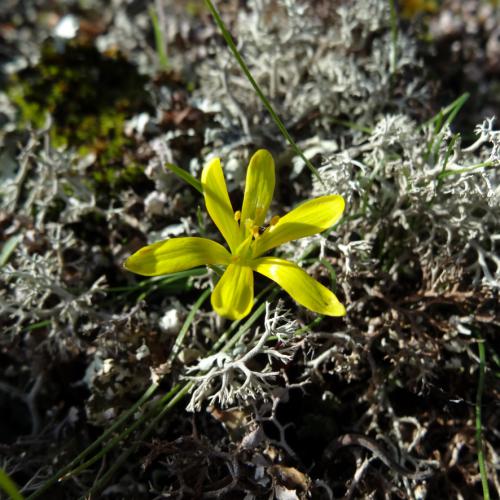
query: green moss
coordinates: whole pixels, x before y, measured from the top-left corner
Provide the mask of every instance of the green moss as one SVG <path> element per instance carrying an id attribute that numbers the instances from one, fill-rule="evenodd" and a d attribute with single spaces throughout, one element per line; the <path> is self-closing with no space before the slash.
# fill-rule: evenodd
<path id="1" fill-rule="evenodd" d="M 101 54 L 94 46 L 73 42 L 61 49 L 51 41 L 47 41 L 42 48 L 40 61 L 37 66 L 23 70 L 15 76 L 9 84 L 8 93 L 13 102 L 19 107 L 21 125 L 30 123 L 39 128 L 43 126 L 48 112 L 53 118 L 53 125 L 50 132 L 54 146 L 73 146 L 82 154 L 95 153 L 97 158 L 96 165 L 101 168 L 97 176 L 108 182 L 123 176 L 128 179 L 132 179 L 131 172 L 137 173 L 138 167 L 134 165 L 123 172 L 110 172 L 110 170 L 122 170 L 126 151 L 134 150 L 134 140 L 124 135 L 125 121 L 139 111 L 150 111 L 151 107 L 145 88 L 147 81 L 146 77 L 139 75 L 135 67 L 118 54 L 108 55 Z"/>
<path id="2" fill-rule="evenodd" d="M 144 173 L 144 167 L 138 164 L 131 163 L 118 170 L 115 166 L 105 166 L 101 168 L 96 168 L 92 175 L 93 179 L 96 183 L 102 187 L 105 186 L 110 186 L 113 188 L 120 189 L 130 185 L 132 186 L 136 186 L 143 183 L 147 180 Z"/>

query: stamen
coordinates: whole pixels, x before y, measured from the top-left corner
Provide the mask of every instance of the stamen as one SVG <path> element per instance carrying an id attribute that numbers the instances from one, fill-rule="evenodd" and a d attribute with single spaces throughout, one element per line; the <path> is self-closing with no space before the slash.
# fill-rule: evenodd
<path id="1" fill-rule="evenodd" d="M 233 255 L 230 260 L 232 264 L 236 263 L 240 260 L 240 256 L 236 255 Z"/>
<path id="2" fill-rule="evenodd" d="M 270 222 L 270 226 L 275 226 L 278 222 L 280 220 L 280 216 L 276 215 L 272 217 Z"/>
<path id="3" fill-rule="evenodd" d="M 258 226 L 253 226 L 251 231 L 254 239 L 258 239 L 260 235 L 260 227 Z"/>
<path id="4" fill-rule="evenodd" d="M 234 214 L 234 217 L 235 221 L 239 222 L 241 218 L 241 211 L 237 210 Z"/>

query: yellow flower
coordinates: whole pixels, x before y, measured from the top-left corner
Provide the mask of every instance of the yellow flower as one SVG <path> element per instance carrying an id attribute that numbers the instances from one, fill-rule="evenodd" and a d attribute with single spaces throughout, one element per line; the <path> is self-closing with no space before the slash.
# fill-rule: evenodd
<path id="1" fill-rule="evenodd" d="M 402 12 L 401 14 L 403 18 L 410 19 L 420 13 L 427 13 L 431 14 L 437 12 L 438 8 L 437 2 L 434 0 L 401 0 L 400 4 L 402 8 Z"/>
<path id="2" fill-rule="evenodd" d="M 267 227 L 261 232 L 274 191 L 275 181 L 275 170 L 273 158 L 267 150 L 259 150 L 253 156 L 248 167 L 244 197 L 241 211 L 233 212 L 219 158 L 215 158 L 204 167 L 201 180 L 207 211 L 225 239 L 229 249 L 214 241 L 199 237 L 184 237 L 168 239 L 143 247 L 125 261 L 124 268 L 141 275 L 154 276 L 177 272 L 203 265 L 227 265 L 224 273 L 214 288 L 211 298 L 212 307 L 219 315 L 234 319 L 240 319 L 248 315 L 252 308 L 254 299 L 253 271 L 257 272 L 275 281 L 298 303 L 311 310 L 324 315 L 337 316 L 345 315 L 345 308 L 330 290 L 312 278 L 296 264 L 280 258 L 262 255 L 270 250 L 284 243 L 324 231 L 338 221 L 344 209 L 344 199 L 338 195 L 321 196 L 303 203 L 282 217 L 273 217 Z"/>

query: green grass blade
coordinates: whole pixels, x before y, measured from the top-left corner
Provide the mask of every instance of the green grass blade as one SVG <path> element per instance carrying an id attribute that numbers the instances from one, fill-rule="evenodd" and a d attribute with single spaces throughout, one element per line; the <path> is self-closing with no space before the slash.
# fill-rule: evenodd
<path id="1" fill-rule="evenodd" d="M 93 486 L 89 493 L 92 495 L 98 493 L 112 478 L 119 468 L 128 458 L 133 453 L 137 450 L 140 445 L 157 426 L 157 423 L 180 401 L 187 395 L 193 386 L 193 382 L 187 382 L 181 387 L 177 384 L 175 396 L 167 399 L 163 398 L 160 406 L 163 406 L 160 412 L 151 420 L 147 426 L 139 436 L 133 445 L 129 447 L 115 460 L 113 464 L 100 480 Z M 251 316 L 240 328 L 236 334 L 224 347 L 221 352 L 231 348 L 243 334 L 247 332 L 250 327 L 265 311 L 265 301 L 257 308 Z M 201 306 L 203 295 L 192 309 L 197 311 L 196 305 Z M 278 290 L 274 290 L 270 295 L 276 295 Z M 273 286 L 271 285 L 266 290 L 266 291 Z"/>
<path id="2" fill-rule="evenodd" d="M 438 178 L 440 179 L 448 177 L 454 175 L 460 175 L 464 173 L 468 173 L 478 169 L 485 168 L 499 167 L 500 165 L 496 164 L 492 161 L 486 161 L 471 166 L 460 169 L 452 170 L 445 171 L 439 174 Z"/>
<path id="3" fill-rule="evenodd" d="M 438 156 L 439 149 L 444 138 L 444 134 L 447 126 L 451 124 L 468 99 L 470 94 L 466 92 L 463 94 L 450 105 L 442 110 L 432 119 L 426 123 L 434 124 L 434 130 L 427 150 L 426 159 L 431 158 L 431 152 L 434 159 Z M 447 119 L 444 119 L 445 115 Z"/>
<path id="4" fill-rule="evenodd" d="M 181 400 L 185 397 L 191 388 L 193 382 L 189 382 L 177 391 L 176 395 L 165 404 L 160 412 L 154 417 L 146 428 L 139 436 L 132 446 L 130 446 L 114 461 L 112 466 L 107 471 L 94 485 L 88 492 L 88 497 L 84 498 L 93 498 L 100 491 L 101 491 L 112 478 L 116 472 L 130 456 L 133 453 L 137 450 L 140 445 L 157 426 L 158 421 Z"/>
<path id="5" fill-rule="evenodd" d="M 137 428 L 158 408 L 159 404 L 155 404 L 146 415 L 138 419 L 123 431 L 112 439 L 97 453 L 74 469 L 69 471 L 58 480 L 62 481 L 74 476 L 87 469 L 110 451 L 125 439 Z M 160 401 L 161 402 L 168 401 L 174 397 L 178 391 L 180 386 L 177 385 L 169 391 Z"/>
<path id="6" fill-rule="evenodd" d="M 479 468 L 481 477 L 481 481 L 483 492 L 483 496 L 484 500 L 490 500 L 490 496 L 486 466 L 484 452 L 482 425 L 482 397 L 484 390 L 485 369 L 486 361 L 486 355 L 484 341 L 480 340 L 478 344 L 479 356 L 479 374 L 478 387 L 476 396 L 475 417 L 477 452 Z"/>
<path id="7" fill-rule="evenodd" d="M 390 10 L 390 17 L 391 39 L 391 45 L 390 66 L 390 70 L 391 74 L 395 73 L 396 69 L 398 54 L 397 48 L 398 38 L 398 20 L 395 3 L 395 0 L 389 0 Z"/>
<path id="8" fill-rule="evenodd" d="M 0 489 L 4 491 L 8 495 L 11 500 L 23 500 L 23 497 L 19 491 L 16 485 L 5 471 L 0 467 Z"/>
<path id="9" fill-rule="evenodd" d="M 333 123 L 343 126 L 352 130 L 359 131 L 365 134 L 369 135 L 373 132 L 372 128 L 366 126 L 360 125 L 354 122 L 337 118 L 332 118 L 329 120 Z"/>
<path id="10" fill-rule="evenodd" d="M 450 109 L 450 112 L 445 122 L 445 125 L 449 125 L 455 118 L 458 113 L 464 105 L 471 95 L 467 92 L 463 94 L 455 101 Z"/>
<path id="11" fill-rule="evenodd" d="M 67 465 L 58 471 L 50 478 L 42 484 L 43 485 L 30 495 L 26 500 L 31 500 L 40 496 L 63 477 L 83 460 L 103 442 L 109 437 L 128 419 L 134 415 L 141 405 L 151 398 L 158 388 L 158 384 L 152 384 L 135 404 L 120 416 L 116 422 L 110 427 L 97 439 Z"/>
<path id="12" fill-rule="evenodd" d="M 156 49 L 158 57 L 160 68 L 163 71 L 167 71 L 170 67 L 167 56 L 166 51 L 166 43 L 163 31 L 160 26 L 159 18 L 157 13 L 151 5 L 149 9 L 149 14 L 152 22 L 154 34 Z"/>
<path id="13" fill-rule="evenodd" d="M 185 170 L 175 165 L 170 163 L 165 163 L 165 167 L 171 171 L 180 178 L 189 184 L 203 195 L 203 190 L 201 182 L 199 181 L 188 172 Z"/>
<path id="14" fill-rule="evenodd" d="M 439 120 L 442 120 L 442 117 L 447 115 L 453 112 L 455 117 L 460 109 L 470 96 L 469 92 L 466 92 L 460 96 L 446 107 L 441 109 L 439 112 L 430 119 L 422 124 L 420 128 L 424 128 L 434 123 L 435 123 Z"/>
<path id="15" fill-rule="evenodd" d="M 4 244 L 0 253 L 0 267 L 3 267 L 8 261 L 15 249 L 18 244 L 22 239 L 22 235 L 15 235 L 8 239 Z"/>
<path id="16" fill-rule="evenodd" d="M 177 336 L 168 359 L 169 363 L 173 362 L 177 356 L 182 346 L 185 337 L 193 320 L 196 313 L 199 309 L 205 300 L 207 299 L 211 292 L 211 288 L 207 288 L 200 296 L 189 313 L 184 323 Z"/>
<path id="17" fill-rule="evenodd" d="M 449 144 L 448 145 L 443 161 L 443 165 L 441 171 L 438 175 L 437 178 L 438 182 L 438 186 L 441 184 L 443 179 L 446 175 L 445 173 L 448 162 L 454 147 L 457 140 L 460 136 L 460 134 L 456 133 L 458 134 L 454 134 Z"/>
<path id="18" fill-rule="evenodd" d="M 52 321 L 50 320 L 42 320 L 42 321 L 28 325 L 25 329 L 24 331 L 26 332 L 35 331 L 35 330 L 43 328 L 50 325 Z"/>
<path id="19" fill-rule="evenodd" d="M 158 401 L 143 415 L 108 442 L 100 451 L 84 462 L 75 468 L 71 467 L 67 467 L 64 474 L 59 480 L 67 479 L 78 474 L 92 465 L 98 460 L 103 457 L 110 451 L 125 439 L 137 428 L 152 416 L 155 423 L 159 414 L 162 415 L 166 407 L 171 408 L 171 402 L 180 400 L 186 393 L 186 386 L 181 387 L 181 384 L 177 384 L 164 396 Z M 209 289 L 204 292 L 193 306 L 184 323 L 181 331 L 188 329 L 194 319 L 195 314 L 209 295 L 210 291 Z M 109 472 L 116 470 L 117 464 L 121 464 L 130 454 L 135 449 L 134 445 L 121 454 L 110 469 L 93 488 L 92 491 L 97 488 L 97 484 L 101 487 L 105 478 L 111 477 Z M 143 431 L 137 442 L 141 442 L 145 436 Z M 78 463 L 80 460 L 75 459 L 72 464 Z M 149 424 L 146 429 L 151 429 Z M 160 413 L 154 416 L 159 410 Z M 103 440 L 101 435 L 100 441 Z M 94 448 L 96 443 L 93 443 Z M 179 393 L 182 395 L 180 398 Z"/>
<path id="20" fill-rule="evenodd" d="M 320 259 L 320 263 L 327 269 L 329 273 L 331 286 L 331 290 L 335 293 L 336 293 L 337 285 L 337 274 L 332 264 L 326 259 Z"/>
<path id="21" fill-rule="evenodd" d="M 302 159 L 311 171 L 318 179 L 324 187 L 324 183 L 318 171 L 306 157 L 302 151 L 295 142 L 279 117 L 253 77 L 249 69 L 238 50 L 230 34 L 223 21 L 211 0 L 204 0 L 221 32 L 230 50 L 237 61 L 240 67 L 265 107 L 268 111 L 282 134 L 294 150 Z"/>
<path id="22" fill-rule="evenodd" d="M 294 332 L 294 335 L 298 336 L 312 332 L 312 328 L 320 324 L 324 317 L 325 316 L 318 316 L 308 324 L 303 326 Z"/>

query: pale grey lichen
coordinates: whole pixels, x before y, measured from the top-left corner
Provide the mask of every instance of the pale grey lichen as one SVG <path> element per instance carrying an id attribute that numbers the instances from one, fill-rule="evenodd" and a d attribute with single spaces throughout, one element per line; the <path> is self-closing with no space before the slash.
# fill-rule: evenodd
<path id="1" fill-rule="evenodd" d="M 357 216 L 340 226 L 337 231 L 343 241 L 341 245 L 352 244 L 348 239 L 354 231 L 363 236 L 364 244 L 373 246 L 376 241 L 383 245 L 382 252 L 398 251 L 398 245 L 408 245 L 407 251 L 419 255 L 421 272 L 427 273 L 430 280 L 427 284 L 432 290 L 443 290 L 471 276 L 473 284 L 498 288 L 500 273 L 498 254 L 499 187 L 498 132 L 492 128 L 492 120 L 487 120 L 475 130 L 480 138 L 470 147 L 462 149 L 460 137 L 452 134 L 447 127 L 434 138 L 431 127 L 421 128 L 404 115 L 389 115 L 378 122 L 365 141 L 332 156 L 320 171 L 327 188 L 314 180 L 314 193 L 339 192 L 345 196 L 351 216 Z M 401 255 L 391 263 L 390 270 L 395 276 L 409 262 Z M 395 237 L 403 240 L 400 244 L 391 238 L 399 231 L 403 232 Z M 387 232 L 390 224 L 392 235 Z"/>
<path id="2" fill-rule="evenodd" d="M 283 310 L 280 305 L 271 307 L 271 303 L 266 303 L 266 314 L 264 322 L 264 332 L 260 332 L 258 328 L 243 337 L 233 348 L 230 352 L 223 351 L 200 359 L 193 365 L 187 368 L 187 378 L 194 383 L 190 401 L 187 407 L 190 411 L 200 410 L 201 406 L 205 401 L 225 407 L 232 405 L 238 402 L 246 404 L 256 400 L 267 399 L 275 388 L 279 386 L 279 380 L 282 376 L 279 370 L 273 370 L 271 366 L 274 362 L 286 363 L 291 361 L 298 347 L 298 340 L 294 341 L 292 337 L 297 328 L 297 322 L 288 317 L 288 312 Z M 268 344 L 270 337 L 276 337 L 279 341 L 279 347 L 273 347 Z M 255 365 L 257 357 L 263 356 L 266 360 L 264 366 Z"/>
<path id="3" fill-rule="evenodd" d="M 52 247 L 44 254 L 30 252 L 25 244 L 19 246 L 14 256 L 16 260 L 16 267 L 10 264 L 3 269 L 0 277 L 11 293 L 6 293 L 0 309 L 0 315 L 6 315 L 12 323 L 7 330 L 19 334 L 22 328 L 46 320 L 49 325 L 49 337 L 73 332 L 79 318 L 96 319 L 106 317 L 105 314 L 97 312 L 92 306 L 95 299 L 102 295 L 105 289 L 105 277 L 101 276 L 88 287 L 80 291 L 71 290 L 63 279 L 63 251 L 76 245 L 76 240 L 70 232 L 62 232 L 60 225 L 50 223 L 45 226 L 47 232 L 45 236 Z M 33 238 L 41 238 L 38 234 Z"/>
<path id="4" fill-rule="evenodd" d="M 408 69 L 418 65 L 414 44 L 401 32 L 395 47 L 391 38 L 389 4 L 375 0 L 361 3 L 356 10 L 347 5 L 331 6 L 323 19 L 312 14 L 313 6 L 305 2 L 266 0 L 249 2 L 247 10 L 239 12 L 233 28 L 238 37 L 238 44 L 244 60 L 264 92 L 270 99 L 276 112 L 290 128 L 298 127 L 305 128 L 310 121 L 316 124 L 315 133 L 331 129 L 336 119 L 370 121 L 374 114 L 390 104 L 394 74 L 403 75 Z M 276 140 L 275 126 L 234 60 L 225 47 L 212 46 L 212 56 L 197 67 L 202 87 L 195 93 L 194 102 L 207 100 L 207 96 L 222 107 L 217 118 L 226 130 L 225 144 L 235 142 L 235 132 L 239 131 L 240 136 L 259 138 L 272 141 Z M 404 89 L 397 105 L 402 107 L 408 98 L 417 96 L 423 85 L 409 81 L 403 85 Z M 397 51 L 397 57 L 393 57 L 392 50 Z"/>

